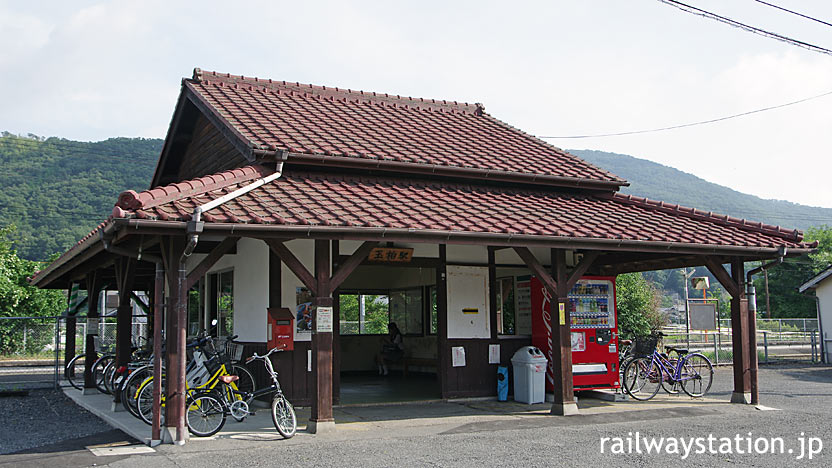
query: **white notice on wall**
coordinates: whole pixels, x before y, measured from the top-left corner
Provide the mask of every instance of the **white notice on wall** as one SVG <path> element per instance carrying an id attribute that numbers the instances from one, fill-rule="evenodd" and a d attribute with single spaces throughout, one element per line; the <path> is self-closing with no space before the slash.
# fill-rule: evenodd
<path id="1" fill-rule="evenodd" d="M 465 355 L 465 351 L 464 347 L 452 347 L 452 367 L 462 367 L 466 366 Z"/>
<path id="2" fill-rule="evenodd" d="M 316 332 L 320 333 L 333 332 L 333 307 L 317 307 L 315 320 L 316 324 Z"/>
<path id="3" fill-rule="evenodd" d="M 500 364 L 500 344 L 489 344 L 489 353 L 488 360 L 489 364 Z"/>

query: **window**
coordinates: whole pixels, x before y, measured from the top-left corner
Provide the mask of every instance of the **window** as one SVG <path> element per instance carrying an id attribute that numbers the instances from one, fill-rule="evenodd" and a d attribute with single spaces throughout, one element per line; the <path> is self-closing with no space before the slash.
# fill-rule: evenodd
<path id="1" fill-rule="evenodd" d="M 498 334 L 505 335 L 513 335 L 517 334 L 516 325 L 514 282 L 513 278 L 510 277 L 506 278 L 498 278 L 496 283 L 497 287 L 497 326 Z"/>
<path id="2" fill-rule="evenodd" d="M 437 334 L 438 322 L 437 290 L 436 286 L 428 286 L 429 308 L 429 313 L 430 327 L 429 334 L 433 335 Z"/>
<path id="3" fill-rule="evenodd" d="M 216 336 L 228 336 L 233 335 L 233 270 L 210 274 L 208 277 L 210 298 L 209 309 L 211 319 L 217 319 Z"/>
<path id="4" fill-rule="evenodd" d="M 390 320 L 390 299 L 388 295 L 343 294 L 339 295 L 340 315 L 340 334 L 345 335 L 368 334 L 388 334 L 387 325 Z"/>
<path id="5" fill-rule="evenodd" d="M 188 317 L 188 327 L 187 332 L 189 336 L 194 336 L 198 334 L 201 328 L 202 324 L 201 318 L 204 307 L 203 282 L 202 279 L 188 291 L 188 300 L 187 305 L 188 309 L 187 313 Z"/>
<path id="6" fill-rule="evenodd" d="M 424 313 L 423 309 L 422 288 L 415 288 L 399 291 L 395 291 L 390 294 L 390 321 L 396 323 L 402 333 L 406 335 L 423 335 L 423 319 Z"/>

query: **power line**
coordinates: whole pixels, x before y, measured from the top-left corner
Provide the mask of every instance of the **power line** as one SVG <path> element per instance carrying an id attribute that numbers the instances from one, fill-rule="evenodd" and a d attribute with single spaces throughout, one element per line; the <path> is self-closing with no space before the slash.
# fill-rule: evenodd
<path id="1" fill-rule="evenodd" d="M 832 90 L 821 94 L 782 104 L 726 116 L 713 119 L 657 128 L 621 132 L 597 134 L 588 134 L 565 136 L 538 136 L 538 138 L 545 139 L 572 139 L 595 138 L 650 133 L 677 129 L 719 122 L 744 116 L 776 109 L 794 105 L 827 96 L 832 94 Z"/>
<path id="2" fill-rule="evenodd" d="M 789 13 L 795 15 L 829 26 L 832 26 L 832 23 L 831 23 L 791 10 L 785 8 L 762 0 L 753 0 L 762 4 L 784 11 Z"/>
<path id="3" fill-rule="evenodd" d="M 675 0 L 657 0 L 663 3 L 673 6 L 683 11 L 717 21 L 746 31 L 793 45 L 809 50 L 829 55 L 832 55 L 832 50 L 766 30 L 745 24 L 723 16 L 685 4 Z"/>

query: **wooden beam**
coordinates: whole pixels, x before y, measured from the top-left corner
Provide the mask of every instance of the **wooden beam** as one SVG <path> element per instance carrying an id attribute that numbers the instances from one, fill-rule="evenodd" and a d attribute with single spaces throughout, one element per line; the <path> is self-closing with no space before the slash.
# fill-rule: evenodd
<path id="1" fill-rule="evenodd" d="M 724 268 L 716 260 L 711 257 L 705 257 L 705 264 L 708 269 L 716 278 L 729 294 L 734 298 L 739 298 L 742 293 L 738 284 Z"/>
<path id="2" fill-rule="evenodd" d="M 515 251 L 529 268 L 532 272 L 544 285 L 554 298 L 558 297 L 558 293 L 557 284 L 548 271 L 541 265 L 528 248 L 524 247 L 513 247 Z"/>
<path id="3" fill-rule="evenodd" d="M 135 272 L 138 261 L 130 257 L 123 257 L 116 262 L 117 283 L 119 298 L 116 320 L 116 368 L 128 365 L 132 352 L 132 308 L 130 303 L 135 277 Z M 121 404 L 121 392 L 113 392 L 113 400 L 114 404 Z"/>
<path id="4" fill-rule="evenodd" d="M 218 260 L 229 251 L 235 247 L 239 237 L 227 237 L 206 256 L 187 276 L 186 281 L 185 289 L 188 290 L 199 281 Z"/>
<path id="5" fill-rule="evenodd" d="M 491 246 L 487 247 L 488 271 L 488 282 L 489 286 L 488 290 L 489 296 L 489 305 L 488 309 L 489 313 L 490 331 L 491 339 L 496 342 L 498 338 L 498 328 L 497 311 L 499 307 L 497 300 L 497 291 L 498 285 L 496 269 L 496 249 Z"/>
<path id="6" fill-rule="evenodd" d="M 567 294 L 581 277 L 582 277 L 593 264 L 600 255 L 601 251 L 590 251 L 585 253 L 583 259 L 579 262 L 571 273 L 563 289 Z"/>
<path id="7" fill-rule="evenodd" d="M 341 264 L 337 271 L 332 276 L 329 282 L 329 288 L 333 291 L 339 287 L 355 269 L 358 266 L 367 258 L 370 252 L 379 242 L 367 241 L 362 244 L 358 249 L 344 261 Z"/>
<path id="8" fill-rule="evenodd" d="M 280 241 L 269 239 L 264 240 L 270 248 L 286 265 L 305 286 L 311 292 L 313 297 L 318 296 L 318 285 L 316 279 L 296 256 Z"/>

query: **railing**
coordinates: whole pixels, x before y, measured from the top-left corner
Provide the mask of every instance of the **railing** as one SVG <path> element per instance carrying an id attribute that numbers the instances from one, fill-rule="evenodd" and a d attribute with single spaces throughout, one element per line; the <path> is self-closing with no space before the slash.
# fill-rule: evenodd
<path id="1" fill-rule="evenodd" d="M 807 361 L 815 363 L 822 360 L 820 339 L 818 331 L 809 329 L 805 331 L 779 331 L 757 330 L 757 346 L 758 362 L 763 363 L 790 361 Z M 700 352 L 710 359 L 714 365 L 729 365 L 733 363 L 733 353 L 732 330 L 728 328 L 723 328 L 719 331 L 707 331 L 686 333 L 675 328 L 667 328 L 662 331 L 666 335 L 663 340 L 663 346 L 675 346 Z"/>
<path id="2" fill-rule="evenodd" d="M 0 317 L 0 388 L 28 388 L 52 386 L 58 387 L 63 376 L 66 336 L 66 317 Z M 99 318 L 95 342 L 98 353 L 114 352 L 116 340 L 116 319 L 112 317 Z M 134 316 L 132 326 L 133 346 L 141 346 L 145 343 L 140 337 L 147 336 L 149 330 L 146 316 Z M 76 317 L 75 342 L 75 355 L 85 353 L 85 340 L 87 328 L 86 317 Z"/>

